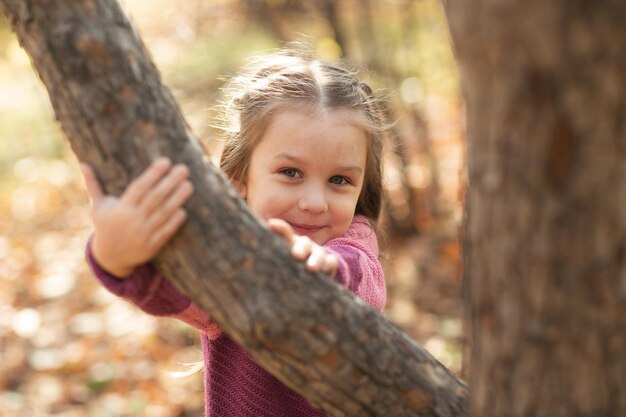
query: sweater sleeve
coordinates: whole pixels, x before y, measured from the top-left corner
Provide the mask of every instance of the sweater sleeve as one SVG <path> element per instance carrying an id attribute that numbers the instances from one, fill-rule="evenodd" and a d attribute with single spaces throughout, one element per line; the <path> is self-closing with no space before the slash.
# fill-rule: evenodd
<path id="1" fill-rule="evenodd" d="M 91 238 L 86 247 L 86 257 L 87 263 L 94 275 L 108 291 L 134 304 L 147 313 L 155 316 L 176 318 L 205 333 L 209 339 L 216 339 L 222 332 L 221 328 L 211 320 L 209 316 L 187 297 L 182 294 L 172 285 L 150 264 L 145 264 L 137 267 L 131 276 L 124 279 L 120 279 L 110 274 L 98 264 L 93 255 L 91 248 Z"/>
<path id="2" fill-rule="evenodd" d="M 340 258 L 335 280 L 349 289 L 377 310 L 382 311 L 386 300 L 386 289 L 382 267 L 378 259 L 378 246 L 376 236 L 367 219 L 362 216 L 356 216 L 348 231 L 342 236 L 331 240 L 324 245 L 326 249 L 336 254 Z"/>

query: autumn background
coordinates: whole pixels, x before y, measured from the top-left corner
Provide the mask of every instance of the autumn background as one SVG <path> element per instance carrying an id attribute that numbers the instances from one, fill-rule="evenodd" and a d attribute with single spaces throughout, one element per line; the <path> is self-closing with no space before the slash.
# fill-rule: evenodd
<path id="1" fill-rule="evenodd" d="M 384 223 L 388 231 L 384 259 L 389 297 L 385 314 L 458 376 L 466 376 L 460 283 L 461 272 L 457 238 L 460 219 L 463 172 L 463 121 L 457 74 L 441 3 L 433 0 L 306 1 L 162 0 L 128 0 L 122 3 L 141 35 L 167 84 L 171 88 L 196 136 L 205 143 L 214 158 L 220 154 L 212 119 L 221 84 L 247 57 L 295 40 L 310 44 L 325 60 L 342 58 L 362 69 L 362 76 L 389 98 L 396 123 L 386 162 L 387 205 Z M 89 207 L 75 157 L 54 121 L 47 94 L 5 20 L 0 20 L 0 417 L 27 416 L 97 417 L 122 416 L 172 417 L 202 416 L 202 374 L 183 375 L 187 365 L 201 359 L 199 340 L 194 330 L 174 320 L 152 318 L 107 293 L 91 277 L 84 262 L 84 246 L 90 231 Z"/>

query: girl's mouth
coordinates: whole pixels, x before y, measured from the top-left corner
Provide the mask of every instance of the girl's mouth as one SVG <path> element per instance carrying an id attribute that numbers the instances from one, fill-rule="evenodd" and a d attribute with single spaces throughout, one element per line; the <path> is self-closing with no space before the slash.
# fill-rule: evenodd
<path id="1" fill-rule="evenodd" d="M 290 223 L 296 234 L 309 236 L 314 233 L 318 232 L 320 230 L 326 226 L 321 225 L 317 225 L 299 224 Z"/>

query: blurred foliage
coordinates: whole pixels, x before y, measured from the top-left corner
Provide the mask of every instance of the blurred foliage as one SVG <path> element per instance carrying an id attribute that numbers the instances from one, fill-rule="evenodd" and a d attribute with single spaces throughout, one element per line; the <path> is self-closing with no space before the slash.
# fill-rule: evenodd
<path id="1" fill-rule="evenodd" d="M 389 199 L 384 222 L 389 232 L 384 258 L 389 295 L 385 314 L 456 373 L 462 375 L 463 330 L 460 297 L 460 259 L 456 235 L 460 212 L 463 122 L 456 70 L 450 47 L 442 5 L 434 0 L 317 0 L 312 2 L 289 0 L 185 0 L 126 0 L 123 4 L 148 47 L 167 85 L 171 88 L 196 136 L 216 155 L 220 150 L 212 127 L 213 109 L 223 81 L 247 56 L 296 40 L 311 44 L 322 58 L 344 60 L 363 69 L 362 75 L 389 97 L 395 129 L 386 164 L 386 183 Z M 202 416 L 202 374 L 180 378 L 173 375 L 201 357 L 196 331 L 175 321 L 150 317 L 105 292 L 89 275 L 83 260 L 84 247 L 90 231 L 89 210 L 75 158 L 55 123 L 46 92 L 5 21 L 0 19 L 0 417 L 29 416 L 97 417 L 104 416 Z"/>

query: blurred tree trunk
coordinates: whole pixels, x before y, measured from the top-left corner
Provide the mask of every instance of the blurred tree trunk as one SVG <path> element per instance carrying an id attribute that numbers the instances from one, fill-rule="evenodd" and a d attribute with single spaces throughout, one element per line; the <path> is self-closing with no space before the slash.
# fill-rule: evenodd
<path id="1" fill-rule="evenodd" d="M 317 5 L 320 10 L 322 15 L 333 32 L 333 36 L 335 41 L 340 48 L 343 55 L 349 55 L 346 32 L 344 27 L 341 22 L 339 11 L 339 1 L 335 0 L 318 0 Z"/>
<path id="2" fill-rule="evenodd" d="M 351 293 L 321 274 L 312 275 L 292 259 L 284 242 L 262 226 L 216 169 L 204 161 L 170 93 L 161 83 L 158 72 L 147 56 L 141 42 L 114 0 L 25 2 L 21 0 L 0 0 L 0 4 L 48 91 L 56 116 L 79 159 L 94 166 L 107 192 L 117 194 L 159 154 L 189 165 L 196 192 L 188 205 L 189 219 L 184 228 L 156 259 L 156 265 L 180 290 L 208 312 L 231 337 L 249 351 L 258 363 L 331 416 L 465 416 L 468 405 L 466 388 L 439 363 L 403 333 Z"/>
<path id="3" fill-rule="evenodd" d="M 626 1 L 583 2 L 577 1 L 448 0 L 446 6 L 468 110 L 468 176 L 464 236 L 465 279 L 471 317 L 473 345 L 470 380 L 473 416 L 626 416 L 626 209 Z"/>
<path id="4" fill-rule="evenodd" d="M 283 19 L 279 10 L 282 3 L 273 3 L 263 0 L 241 0 L 241 4 L 247 15 L 255 22 L 263 26 L 276 37 L 279 41 L 283 42 L 287 41 L 290 37 L 288 33 L 283 26 Z"/>
<path id="5" fill-rule="evenodd" d="M 398 124 L 391 127 L 392 149 L 395 155 L 395 160 L 399 166 L 400 188 L 393 192 L 403 195 L 400 199 L 396 198 L 387 200 L 386 220 L 391 235 L 401 237 L 423 232 L 423 225 L 429 223 L 423 219 L 431 219 L 439 214 L 438 205 L 439 178 L 438 173 L 438 163 L 433 151 L 428 125 L 422 111 L 415 106 L 400 102 L 388 110 L 388 120 L 396 120 L 405 119 L 410 128 L 402 130 Z M 401 27 L 401 39 L 407 43 L 410 38 L 415 39 L 417 34 L 406 29 L 415 29 L 416 21 L 411 2 L 402 3 L 390 7 L 377 1 L 362 0 L 359 4 L 356 33 L 356 40 L 361 52 L 361 66 L 369 69 L 390 85 L 400 86 L 405 79 L 414 75 L 396 67 L 390 42 L 385 34 L 387 29 L 380 29 L 376 16 L 387 13 L 392 13 L 395 7 L 399 7 L 404 18 Z M 411 167 L 417 156 L 429 162 L 427 166 L 431 179 L 430 184 L 424 189 L 417 189 L 413 184 L 409 175 Z M 357 61 L 355 54 L 346 54 L 346 58 Z"/>

